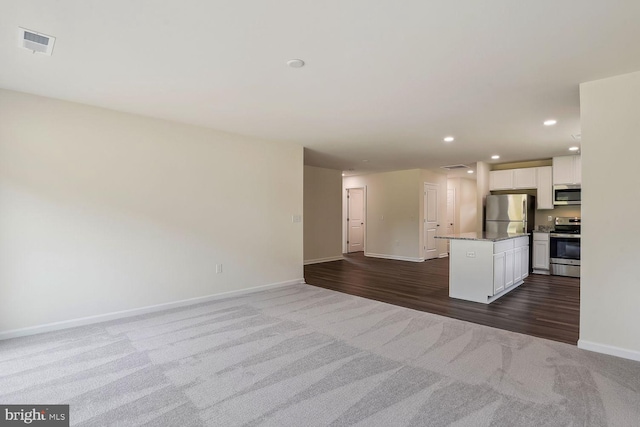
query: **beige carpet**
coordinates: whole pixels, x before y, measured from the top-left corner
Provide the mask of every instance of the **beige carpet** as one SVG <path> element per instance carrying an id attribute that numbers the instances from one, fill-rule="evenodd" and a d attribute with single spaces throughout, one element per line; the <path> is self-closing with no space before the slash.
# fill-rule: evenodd
<path id="1" fill-rule="evenodd" d="M 486 327 L 305 285 L 293 286 L 91 326 L 0 342 L 0 403 L 70 403 L 72 425 L 103 426 L 113 425 L 188 426 L 205 425 L 334 426 L 640 426 L 640 363 L 584 351 L 569 345 Z"/>

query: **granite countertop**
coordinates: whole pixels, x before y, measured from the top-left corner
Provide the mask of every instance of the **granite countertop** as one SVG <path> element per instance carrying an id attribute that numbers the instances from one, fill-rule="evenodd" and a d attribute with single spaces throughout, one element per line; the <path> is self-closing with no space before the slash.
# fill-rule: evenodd
<path id="1" fill-rule="evenodd" d="M 524 236 L 527 236 L 531 233 L 500 233 L 480 232 L 482 233 L 474 232 L 470 232 L 466 233 L 462 233 L 452 234 L 440 236 L 436 236 L 435 238 L 442 239 L 466 240 L 489 241 L 493 242 L 511 239 Z"/>

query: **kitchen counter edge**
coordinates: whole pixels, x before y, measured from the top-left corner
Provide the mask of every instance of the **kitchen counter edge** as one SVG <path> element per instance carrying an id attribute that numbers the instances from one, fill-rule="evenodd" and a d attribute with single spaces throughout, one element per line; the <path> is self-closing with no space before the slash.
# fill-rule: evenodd
<path id="1" fill-rule="evenodd" d="M 486 241 L 494 242 L 518 238 L 518 237 L 529 236 L 531 233 L 503 233 L 505 234 L 497 233 L 488 233 L 484 232 L 480 233 L 474 232 L 467 233 L 459 233 L 440 236 L 434 237 L 438 239 L 463 240 Z"/>

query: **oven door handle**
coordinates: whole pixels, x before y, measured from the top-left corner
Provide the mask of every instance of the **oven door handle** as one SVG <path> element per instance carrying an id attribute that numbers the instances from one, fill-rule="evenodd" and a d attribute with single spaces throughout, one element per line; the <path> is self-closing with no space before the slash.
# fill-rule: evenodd
<path id="1" fill-rule="evenodd" d="M 550 238 L 554 237 L 559 238 L 566 238 L 579 239 L 582 237 L 578 234 L 565 234 L 555 233 L 551 233 L 549 234 Z"/>

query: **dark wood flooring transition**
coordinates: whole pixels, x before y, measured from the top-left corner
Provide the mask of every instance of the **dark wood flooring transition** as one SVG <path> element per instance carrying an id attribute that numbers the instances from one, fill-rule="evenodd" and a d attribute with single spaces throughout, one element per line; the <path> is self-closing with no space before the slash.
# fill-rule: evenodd
<path id="1" fill-rule="evenodd" d="M 558 276 L 530 275 L 520 287 L 488 305 L 455 299 L 448 297 L 448 258 L 436 259 L 419 263 L 371 258 L 365 257 L 362 252 L 346 255 L 344 260 L 304 266 L 305 280 L 308 284 L 418 310 L 489 326 L 572 344 L 577 344 L 579 329 L 579 279 Z"/>

